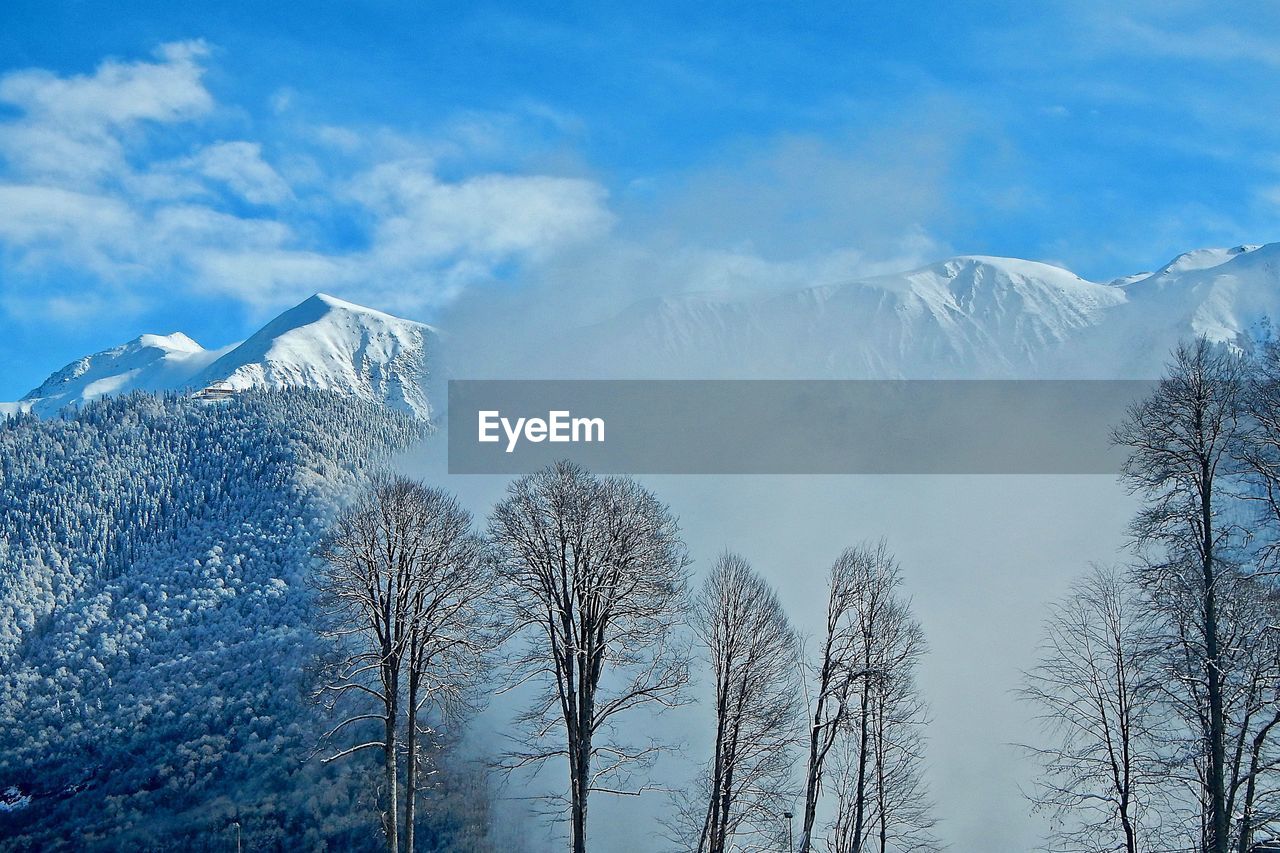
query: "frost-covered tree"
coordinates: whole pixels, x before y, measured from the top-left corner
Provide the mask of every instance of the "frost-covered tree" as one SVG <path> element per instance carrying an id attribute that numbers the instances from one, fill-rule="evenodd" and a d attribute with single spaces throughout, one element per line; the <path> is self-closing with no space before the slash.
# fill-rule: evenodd
<path id="1" fill-rule="evenodd" d="M 1178 628 L 1182 664 L 1178 676 L 1195 716 L 1201 719 L 1206 851 L 1228 853 L 1233 819 L 1229 809 L 1227 677 L 1221 624 L 1223 581 L 1235 572 L 1235 549 L 1243 532 L 1231 498 L 1236 493 L 1237 449 L 1247 426 L 1244 408 L 1245 368 L 1239 357 L 1202 339 L 1178 347 L 1165 375 L 1152 395 L 1131 407 L 1124 423 L 1115 430 L 1115 442 L 1130 451 L 1123 470 L 1123 482 L 1145 502 L 1131 527 L 1145 561 L 1139 573 L 1155 601 L 1169 606 L 1170 623 Z"/>

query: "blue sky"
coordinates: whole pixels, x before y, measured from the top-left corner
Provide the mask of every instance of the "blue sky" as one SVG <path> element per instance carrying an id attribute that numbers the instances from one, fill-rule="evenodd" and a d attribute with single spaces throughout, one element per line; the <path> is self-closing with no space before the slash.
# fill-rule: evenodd
<path id="1" fill-rule="evenodd" d="M 555 294 L 586 318 L 652 292 L 768 290 L 893 270 L 961 253 L 1010 255 L 1057 262 L 1095 280 L 1153 267 L 1186 248 L 1280 240 L 1280 8 L 1267 4 L 1148 3 L 444 4 L 373 2 L 173 4 L 8 0 L 0 10 L 0 366 L 0 399 L 15 399 L 70 359 L 148 332 L 186 331 L 207 347 L 227 344 L 317 289 L 446 326 L 452 313 L 478 310 L 509 293 Z"/>

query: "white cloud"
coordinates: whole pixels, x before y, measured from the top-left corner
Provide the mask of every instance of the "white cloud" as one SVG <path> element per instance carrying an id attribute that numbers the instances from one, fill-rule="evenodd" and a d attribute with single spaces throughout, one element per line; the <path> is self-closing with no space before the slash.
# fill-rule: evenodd
<path id="1" fill-rule="evenodd" d="M 213 110 L 214 100 L 202 82 L 207 47 L 201 41 L 167 44 L 157 50 L 157 61 L 126 63 L 107 59 L 90 75 L 59 77 L 41 68 L 12 72 L 0 77 L 0 101 L 23 112 L 19 119 L 6 123 L 0 133 L 0 154 L 13 172 L 82 187 L 86 181 L 100 180 L 125 169 L 125 145 L 121 137 L 140 122 L 170 124 L 198 118 Z"/>
<path id="2" fill-rule="evenodd" d="M 137 217 L 127 204 L 117 199 L 46 186 L 0 184 L 0 240 L 10 247 L 21 263 L 27 266 L 46 264 L 69 264 L 87 268 L 101 275 L 111 275 L 123 264 L 129 263 L 127 245 L 133 241 L 138 229 Z"/>
<path id="3" fill-rule="evenodd" d="M 464 254 L 495 260 L 512 255 L 542 256 L 568 243 L 595 238 L 608 229 L 613 220 L 605 207 L 605 191 L 597 184 L 582 179 L 545 176 L 482 175 L 452 183 L 441 182 L 431 171 L 428 164 L 410 161 L 381 164 L 360 177 L 353 184 L 352 195 L 379 217 L 374 234 L 375 254 L 399 263 Z"/>
<path id="4" fill-rule="evenodd" d="M 123 125 L 143 120 L 162 122 L 183 121 L 206 113 L 213 108 L 213 99 L 202 83 L 207 47 L 199 41 L 166 44 L 156 51 L 159 62 L 124 63 L 108 59 L 91 75 L 59 77 L 41 68 L 12 72 L 0 79 L 0 100 L 22 109 L 31 119 L 62 124 Z"/>
<path id="5" fill-rule="evenodd" d="M 218 105 L 203 81 L 209 50 L 202 42 L 163 45 L 154 61 L 104 61 L 92 74 L 64 77 L 37 68 L 0 76 L 0 100 L 20 110 L 18 117 L 0 123 L 0 207 L 0 241 L 14 270 L 49 272 L 62 266 L 96 275 L 104 288 L 116 288 L 137 300 L 171 298 L 174 286 L 229 295 L 267 312 L 323 288 L 417 314 L 450 301 L 474 282 L 489 280 L 514 265 L 540 262 L 565 246 L 606 233 L 613 223 L 603 187 L 591 180 L 550 175 L 476 174 L 446 181 L 434 171 L 433 153 L 460 150 L 457 127 L 447 142 L 417 141 L 382 128 L 367 132 L 342 127 L 300 128 L 281 169 L 266 156 L 262 140 L 235 138 L 193 144 L 185 154 L 157 158 L 152 150 L 172 150 L 176 141 L 217 131 L 193 123 L 216 117 Z M 42 297 L 53 311 L 67 299 L 67 293 L 21 294 L 22 276 L 12 276 L 1 286 L 5 304 L 27 304 Z M 336 219 L 344 236 L 336 241 L 325 234 Z M 275 107 L 288 108 L 287 95 Z"/>
<path id="6" fill-rule="evenodd" d="M 423 140 L 388 129 L 305 124 L 286 89 L 277 90 L 271 136 L 246 130 L 244 113 L 220 106 L 203 82 L 209 49 L 197 42 L 164 46 L 152 62 L 104 61 L 93 74 L 63 77 L 38 69 L 0 76 L 0 98 L 21 111 L 0 125 L 1 256 L 15 274 L 0 277 L 0 304 L 60 311 L 88 296 L 133 309 L 189 292 L 230 296 L 264 316 L 321 289 L 412 317 L 434 314 L 468 293 L 518 277 L 522 289 L 587 322 L 642 295 L 699 291 L 759 291 L 840 281 L 921 264 L 944 251 L 919 224 L 939 209 L 950 140 L 964 131 L 954 104 L 926 104 L 924 114 L 844 148 L 794 136 L 692 175 L 674 187 L 657 181 L 629 199 L 625 235 L 603 184 L 586 176 L 468 169 L 473 160 L 501 161 L 547 127 L 572 136 L 576 119 L 530 103 L 516 104 L 512 116 L 468 111 L 442 123 L 439 133 Z M 59 269 L 97 277 L 91 293 L 49 287 Z M 218 118 L 236 114 L 233 134 Z"/>
<path id="7" fill-rule="evenodd" d="M 207 178 L 224 184 L 248 202 L 259 205 L 278 204 L 293 196 L 290 188 L 276 171 L 262 159 L 261 144 L 242 141 L 216 143 L 205 148 L 189 161 L 189 165 Z"/>
<path id="8" fill-rule="evenodd" d="M 1247 29 L 1219 23 L 1195 28 L 1181 27 L 1162 27 L 1129 17 L 1119 16 L 1106 21 L 1111 37 L 1110 44 L 1125 51 L 1182 60 L 1255 64 L 1280 67 L 1280 46 L 1272 39 L 1260 36 Z"/>

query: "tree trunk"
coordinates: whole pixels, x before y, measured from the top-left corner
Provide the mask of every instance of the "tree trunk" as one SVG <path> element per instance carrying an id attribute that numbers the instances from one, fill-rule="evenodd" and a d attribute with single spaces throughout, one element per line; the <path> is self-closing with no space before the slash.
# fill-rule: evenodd
<path id="1" fill-rule="evenodd" d="M 719 827 L 716 833 L 712 853 L 724 853 L 727 849 L 727 833 L 732 803 L 732 789 L 734 772 L 738 746 L 738 720 L 740 720 L 740 707 L 730 740 L 725 770 L 721 787 L 719 814 Z"/>
<path id="2" fill-rule="evenodd" d="M 406 765 L 405 830 L 405 853 L 414 853 L 415 822 L 416 818 L 417 762 L 417 726 L 416 713 L 419 688 L 419 675 L 411 670 L 409 677 L 406 741 L 407 751 Z"/>
<path id="3" fill-rule="evenodd" d="M 857 771 L 858 775 L 855 788 L 855 814 L 854 837 L 852 853 L 858 853 L 862 850 L 865 831 L 866 782 L 869 734 L 870 676 L 864 676 L 864 687 L 860 705 L 858 766 Z"/>
<path id="4" fill-rule="evenodd" d="M 1238 853 L 1249 853 L 1252 846 L 1253 829 L 1252 825 L 1253 813 L 1253 800 L 1255 796 L 1257 755 L 1255 751 L 1251 765 L 1250 775 L 1246 784 L 1245 801 L 1240 823 Z"/>
<path id="5" fill-rule="evenodd" d="M 806 782 L 806 795 L 798 853 L 810 853 L 812 842 L 812 832 L 816 817 L 816 808 L 820 785 L 821 738 L 824 698 L 820 692 L 811 730 L 809 757 Z M 826 690 L 825 678 L 824 683 L 819 686 L 819 691 Z"/>
<path id="6" fill-rule="evenodd" d="M 719 823 L 720 793 L 723 787 L 724 746 L 725 728 L 727 721 L 727 697 L 725 687 L 720 687 L 718 691 L 717 712 L 716 741 L 709 792 L 708 808 L 697 850 L 701 853 L 708 851 L 715 853 L 714 841 L 716 828 Z M 719 678 L 722 683 L 727 680 L 727 675 L 721 674 Z"/>
<path id="7" fill-rule="evenodd" d="M 386 831 L 389 853 L 399 853 L 398 777 L 397 768 L 398 758 L 396 754 L 398 741 L 394 702 L 389 706 L 385 725 L 384 758 L 388 802 Z"/>
<path id="8" fill-rule="evenodd" d="M 576 743 L 571 743 L 570 750 L 576 754 L 576 761 L 572 763 L 572 853 L 586 853 L 586 829 L 593 733 L 592 728 L 594 715 L 591 661 L 592 642 L 588 637 L 585 642 L 580 641 L 580 647 L 586 651 L 576 653 L 578 669 L 577 676 L 578 687 L 576 705 L 571 705 L 577 715 L 573 727 L 576 731 Z"/>
<path id="9" fill-rule="evenodd" d="M 879 696 L 876 708 L 876 788 L 879 829 L 879 853 L 887 853 L 887 836 L 888 796 L 884 771 L 887 754 L 886 737 L 887 713 L 883 691 Z"/>
<path id="10" fill-rule="evenodd" d="M 589 730 L 580 732 L 576 773 L 573 783 L 572 818 L 572 848 L 575 853 L 586 853 L 586 836 L 587 804 L 589 788 L 590 770 L 591 735 Z"/>
<path id="11" fill-rule="evenodd" d="M 1204 619 L 1210 732 L 1210 824 L 1212 853 L 1229 853 L 1229 817 L 1226 811 L 1225 780 L 1225 725 L 1221 673 L 1219 659 L 1214 550 L 1212 497 L 1213 475 L 1207 459 L 1201 465 L 1202 570 L 1204 589 Z"/>
<path id="12" fill-rule="evenodd" d="M 1122 827 L 1125 837 L 1125 849 L 1126 853 L 1138 853 L 1136 831 L 1132 819 L 1129 813 L 1129 797 L 1127 791 L 1122 797 L 1119 812 Z"/>
<path id="13" fill-rule="evenodd" d="M 1125 836 L 1125 847 L 1126 853 L 1137 853 L 1137 843 L 1135 830 L 1129 817 L 1126 811 L 1121 814 L 1122 825 Z"/>

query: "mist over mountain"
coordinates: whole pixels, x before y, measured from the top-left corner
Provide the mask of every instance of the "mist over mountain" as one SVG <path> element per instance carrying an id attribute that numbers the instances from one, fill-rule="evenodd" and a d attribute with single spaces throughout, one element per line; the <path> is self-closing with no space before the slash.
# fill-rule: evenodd
<path id="1" fill-rule="evenodd" d="M 724 378 L 1146 378 L 1157 376 L 1171 348 L 1180 339 L 1202 336 L 1243 349 L 1251 348 L 1280 310 L 1280 244 L 1187 252 L 1153 273 L 1141 273 L 1106 283 L 1090 282 L 1062 268 L 1038 262 L 982 256 L 957 257 L 904 273 L 745 299 L 694 295 L 647 300 L 585 331 L 578 345 L 609 373 L 622 376 Z M 564 363 L 580 366 L 589 360 L 577 358 Z"/>

